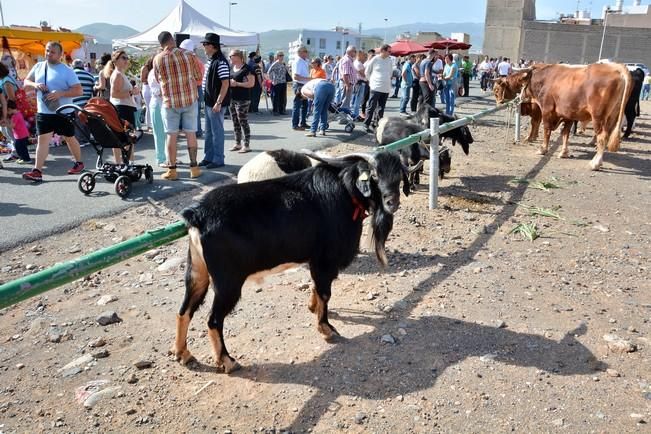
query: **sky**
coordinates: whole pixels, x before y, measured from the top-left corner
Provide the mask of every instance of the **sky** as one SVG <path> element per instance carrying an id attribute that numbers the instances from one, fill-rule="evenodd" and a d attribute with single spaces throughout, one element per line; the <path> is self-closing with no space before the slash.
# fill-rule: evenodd
<path id="1" fill-rule="evenodd" d="M 435 0 L 321 0 L 309 2 L 295 2 L 284 0 L 239 0 L 231 8 L 231 27 L 240 30 L 260 32 L 276 29 L 308 28 L 313 29 L 327 29 L 339 25 L 356 29 L 361 21 L 363 29 L 382 28 L 386 25 L 391 26 L 420 22 L 442 23 L 451 22 L 484 22 L 486 0 L 456 0 L 452 3 Z M 43 19 L 55 27 L 76 28 L 95 22 L 103 22 L 126 25 L 142 32 L 157 23 L 174 8 L 179 0 L 1 0 L 5 24 L 38 25 Z M 230 1 L 220 0 L 188 0 L 189 4 L 203 14 L 223 25 L 228 27 Z M 561 13 L 572 13 L 576 8 L 576 0 L 536 0 L 537 19 L 554 19 Z M 592 9 L 592 17 L 600 17 L 603 6 L 615 1 L 580 0 L 580 9 Z M 625 0 L 624 5 L 631 5 L 633 0 Z M 649 0 L 643 0 L 642 5 L 649 4 Z"/>

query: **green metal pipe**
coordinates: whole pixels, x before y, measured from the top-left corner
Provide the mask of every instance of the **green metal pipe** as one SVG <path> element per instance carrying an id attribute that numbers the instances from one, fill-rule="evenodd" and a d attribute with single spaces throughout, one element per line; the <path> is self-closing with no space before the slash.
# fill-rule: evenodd
<path id="1" fill-rule="evenodd" d="M 0 308 L 4 308 L 26 299 L 54 288 L 71 282 L 97 271 L 138 255 L 159 246 L 169 243 L 186 235 L 187 231 L 185 222 L 179 221 L 167 226 L 149 231 L 139 236 L 100 250 L 70 261 L 58 264 L 41 271 L 6 283 L 0 286 Z"/>
<path id="2" fill-rule="evenodd" d="M 512 105 L 519 103 L 519 98 L 508 103 L 498 105 L 489 109 L 484 110 L 473 115 L 470 115 L 442 125 L 439 128 L 439 134 L 445 133 L 456 128 L 466 125 L 480 118 L 498 111 L 504 110 Z M 430 137 L 430 130 L 426 130 L 411 135 L 387 145 L 377 147 L 377 151 L 392 151 L 404 148 L 423 139 Z"/>

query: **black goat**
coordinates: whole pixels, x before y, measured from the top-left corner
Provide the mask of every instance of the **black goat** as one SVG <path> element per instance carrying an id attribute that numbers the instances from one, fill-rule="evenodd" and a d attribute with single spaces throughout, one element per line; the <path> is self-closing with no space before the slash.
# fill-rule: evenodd
<path id="1" fill-rule="evenodd" d="M 438 117 L 441 125 L 456 120 L 456 118 L 445 114 L 437 109 L 422 103 L 415 115 L 404 117 L 387 117 L 381 119 L 376 132 L 376 139 L 379 145 L 385 145 L 419 132 L 429 128 L 430 122 L 430 118 Z M 440 135 L 440 139 L 451 139 L 453 146 L 458 142 L 461 146 L 465 154 L 469 155 L 469 147 L 474 141 L 470 130 L 466 125 L 447 132 Z M 425 138 L 422 142 L 429 143 L 429 138 Z"/>
<path id="2" fill-rule="evenodd" d="M 215 295 L 208 323 L 208 333 L 213 349 L 216 363 L 228 373 L 240 367 L 226 349 L 223 337 L 224 318 L 233 310 L 241 295 L 241 288 L 247 278 L 289 268 L 297 263 L 308 263 L 314 284 L 308 309 L 317 315 L 317 328 L 327 340 L 339 334 L 328 321 L 327 305 L 331 295 L 331 284 L 341 270 L 349 266 L 358 252 L 363 219 L 368 211 L 371 215 L 371 224 L 376 255 L 381 264 L 386 264 L 385 242 L 393 226 L 393 215 L 400 205 L 400 182 L 404 182 L 403 193 L 409 194 L 405 171 L 397 153 L 381 152 L 375 155 L 353 154 L 338 158 L 326 158 L 310 153 L 310 157 L 323 161 L 320 165 L 275 179 L 222 186 L 208 193 L 196 204 L 181 211 L 188 227 L 190 241 L 185 279 L 186 291 L 177 319 L 176 341 L 173 351 L 177 359 L 186 364 L 192 357 L 186 342 L 188 326 L 195 312 L 204 300 L 211 279 Z"/>

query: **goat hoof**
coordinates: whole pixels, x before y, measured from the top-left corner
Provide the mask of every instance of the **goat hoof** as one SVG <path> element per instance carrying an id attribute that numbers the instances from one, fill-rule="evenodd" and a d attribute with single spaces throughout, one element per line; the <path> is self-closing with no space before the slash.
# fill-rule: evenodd
<path id="1" fill-rule="evenodd" d="M 319 332 L 323 335 L 324 339 L 329 342 L 333 341 L 338 337 L 340 336 L 339 332 L 333 326 L 328 323 L 321 323 L 323 324 L 319 324 L 318 328 Z"/>
<path id="2" fill-rule="evenodd" d="M 173 355 L 175 356 L 175 360 L 180 362 L 183 365 L 187 365 L 192 361 L 194 360 L 194 356 L 186 349 L 184 349 L 179 351 L 173 350 L 172 351 Z"/>
<path id="3" fill-rule="evenodd" d="M 242 367 L 241 366 L 237 361 L 227 356 L 222 359 L 222 365 L 226 374 L 229 374 L 240 369 Z"/>

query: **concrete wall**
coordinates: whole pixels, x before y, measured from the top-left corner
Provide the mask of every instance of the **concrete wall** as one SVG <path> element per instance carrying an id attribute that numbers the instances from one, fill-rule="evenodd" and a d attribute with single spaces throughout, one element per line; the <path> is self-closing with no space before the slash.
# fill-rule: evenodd
<path id="1" fill-rule="evenodd" d="M 651 8 L 647 8 L 647 14 L 609 14 L 607 21 L 608 26 L 621 27 L 651 28 Z"/>
<path id="2" fill-rule="evenodd" d="M 571 25 L 567 24 L 526 21 L 523 24 L 522 53 L 520 57 L 551 63 L 562 62 L 578 64 L 593 63 L 599 60 L 599 51 L 604 27 L 599 25 L 583 26 Z M 620 62 L 640 62 L 651 66 L 651 28 L 624 28 L 607 26 L 602 53 L 602 58 L 607 58 Z"/>
<path id="3" fill-rule="evenodd" d="M 504 56 L 516 60 L 521 52 L 523 21 L 528 20 L 535 20 L 535 0 L 488 0 L 486 10 L 485 29 L 483 49 L 483 53 L 493 57 Z"/>

